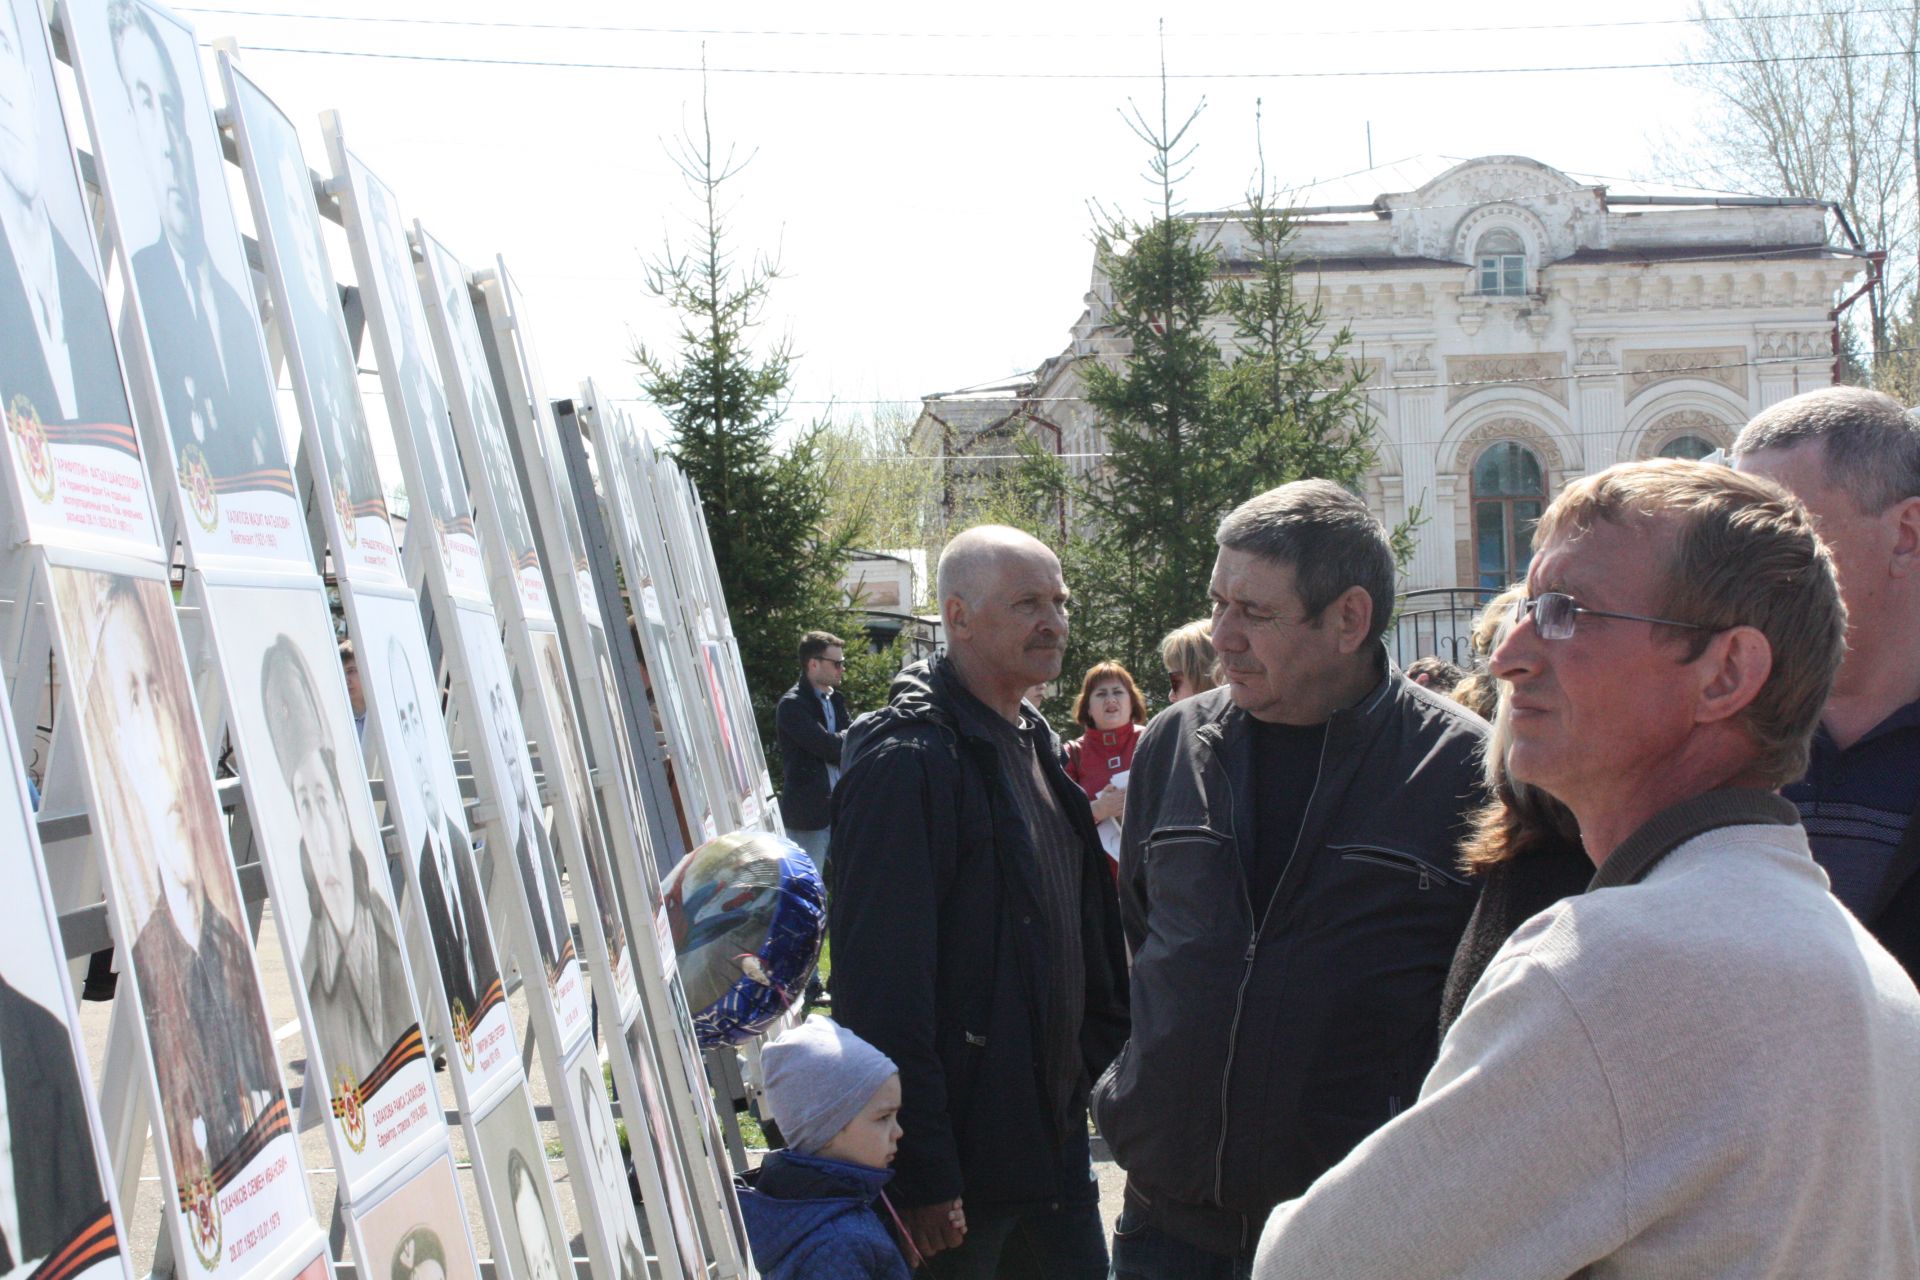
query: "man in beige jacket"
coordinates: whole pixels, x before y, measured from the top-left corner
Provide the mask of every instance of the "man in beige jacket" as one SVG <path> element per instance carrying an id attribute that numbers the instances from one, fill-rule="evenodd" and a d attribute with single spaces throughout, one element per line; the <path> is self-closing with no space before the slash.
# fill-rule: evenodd
<path id="1" fill-rule="evenodd" d="M 1627 464 L 1573 483 L 1541 519 L 1526 599 L 1491 664 L 1510 702 L 1512 776 L 1547 790 L 1571 807 L 1597 872 L 1591 888 L 1524 923 L 1492 962 L 1447 1038 L 1417 1102 L 1266 1223 L 1255 1277 L 1560 1277 L 1572 1276 L 1908 1277 L 1920 1274 L 1920 996 L 1899 966 L 1830 893 L 1793 808 L 1776 791 L 1804 770 L 1810 738 L 1842 656 L 1845 621 L 1830 557 L 1801 505 L 1770 483 L 1700 463 Z"/>

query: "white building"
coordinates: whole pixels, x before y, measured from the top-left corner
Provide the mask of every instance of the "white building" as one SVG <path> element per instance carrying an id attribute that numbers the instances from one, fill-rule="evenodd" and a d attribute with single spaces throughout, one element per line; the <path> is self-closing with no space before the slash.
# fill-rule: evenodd
<path id="1" fill-rule="evenodd" d="M 1867 278 L 1867 254 L 1825 205 L 1813 201 L 1712 195 L 1582 181 L 1528 158 L 1496 155 L 1454 164 L 1408 161 L 1304 193 L 1293 251 L 1301 274 L 1317 280 L 1330 329 L 1350 324 L 1376 407 L 1379 463 L 1368 484 L 1368 501 L 1390 526 L 1417 507 L 1424 517 L 1403 589 L 1500 587 L 1524 572 L 1532 524 L 1546 502 L 1571 479 L 1632 458 L 1703 455 L 1727 444 L 1749 416 L 1786 396 L 1832 383 L 1836 364 L 1837 313 Z M 1118 358 L 1124 348 L 1104 319 L 1110 296 L 1098 270 L 1068 349 L 1026 377 L 925 401 L 915 453 L 980 454 L 958 422 L 990 424 L 987 441 L 1025 424 L 1044 445 L 1094 467 L 1105 443 L 1078 391 L 1084 361 Z M 1230 214 L 1196 215 L 1228 267 L 1247 257 L 1244 228 Z"/>

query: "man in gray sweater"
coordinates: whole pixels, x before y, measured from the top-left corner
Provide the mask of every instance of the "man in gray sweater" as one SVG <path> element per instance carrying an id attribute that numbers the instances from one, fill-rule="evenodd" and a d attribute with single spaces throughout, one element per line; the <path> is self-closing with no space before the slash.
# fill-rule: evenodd
<path id="1" fill-rule="evenodd" d="M 1842 655 L 1845 620 L 1830 556 L 1800 504 L 1768 482 L 1704 464 L 1668 461 L 1623 465 L 1573 483 L 1542 517 L 1525 600 L 1491 663 L 1509 698 L 1512 776 L 1545 789 L 1571 807 L 1597 872 L 1590 888 L 1526 922 L 1493 960 L 1446 1039 L 1417 1102 L 1267 1221 L 1254 1269 L 1255 1277 L 1775 1277 L 1920 1275 L 1920 998 L 1904 971 L 1833 896 L 1781 787 L 1804 771 L 1810 739 Z"/>

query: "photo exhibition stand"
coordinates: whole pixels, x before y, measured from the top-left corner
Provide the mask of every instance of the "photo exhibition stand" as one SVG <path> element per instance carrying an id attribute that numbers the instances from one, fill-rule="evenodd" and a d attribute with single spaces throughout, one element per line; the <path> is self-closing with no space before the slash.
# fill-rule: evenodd
<path id="1" fill-rule="evenodd" d="M 391 196 L 326 123 L 333 179 L 314 180 L 294 126 L 224 46 L 215 62 L 227 105 L 216 116 L 193 29 L 159 5 L 137 0 L 110 25 L 103 9 L 57 10 L 52 30 L 70 61 L 85 119 L 64 129 L 52 43 L 38 0 L 0 0 L 33 82 L 0 109 L 38 112 L 36 186 L 49 192 L 51 238 L 0 252 L 0 307 L 53 279 L 65 323 L 0 356 L 7 402 L 5 545 L 0 547 L 0 650 L 13 726 L 0 792 L 24 775 L 13 748 L 32 743 L 49 793 L 19 819 L 51 835 L 34 864 L 43 969 L 113 944 L 120 979 L 103 1068 L 104 1115 L 79 1099 L 98 1194 L 65 1197 L 87 1213 L 85 1262 L 38 1272 L 54 1280 L 94 1267 L 123 1270 L 114 1200 L 130 1204 L 150 1140 L 166 1195 L 155 1274 L 329 1277 L 348 1240 L 363 1276 L 433 1262 L 451 1280 L 479 1275 L 432 1062 L 446 1059 L 498 1274 L 535 1280 L 566 1248 L 506 995 L 518 972 L 559 1125 L 592 1273 L 615 1277 L 754 1274 L 678 974 L 658 878 L 685 846 L 653 737 L 610 710 L 636 659 L 607 625 L 615 585 L 596 581 L 580 512 L 504 266 L 476 281 L 424 232 L 416 255 Z M 362 306 L 414 516 L 403 539 L 381 484 L 357 382 Z M 608 1043 L 656 1257 L 646 1257 L 591 1032 L 607 1016 Z M 680 664 L 681 711 L 711 701 L 750 731 L 724 651 Z M 322 1127 L 338 1186 L 333 1239 L 321 1232 L 297 1140 L 297 1128 Z M 254 944 L 271 909 L 297 1020 L 273 1032 Z M 345 299 L 328 262 L 322 216 L 343 223 L 361 287 Z M 356 715 L 323 571 L 338 592 L 366 710 Z M 251 242 L 226 195 L 228 146 L 244 177 Z M 290 1094 L 274 1045 L 305 1042 L 304 1079 Z M 291 458 L 275 392 L 281 368 L 300 424 Z M 74 1027 L 71 990 L 55 980 L 40 1001 Z M 478 800 L 469 826 L 453 743 L 467 755 Z M 701 746 L 720 796 L 725 724 Z M 583 932 L 577 949 L 561 903 L 563 865 Z M 685 618 L 676 592 L 655 590 L 655 613 Z M 759 758 L 736 734 L 725 764 Z"/>
<path id="2" fill-rule="evenodd" d="M 510 444 L 519 464 L 523 500 L 543 562 L 561 578 L 571 573 L 576 589 L 555 591 L 551 598 L 579 697 L 564 691 L 556 698 L 563 751 L 574 736 L 566 731 L 582 723 L 593 759 L 600 762 L 598 792 L 612 848 L 623 852 L 614 860 L 615 884 L 626 917 L 645 929 L 655 946 L 636 946 L 637 979 L 648 997 L 647 1010 L 671 1010 L 673 1021 L 623 1021 L 624 1038 L 648 1059 L 634 1064 L 641 1077 L 651 1070 L 666 1080 L 686 1149 L 698 1153 L 687 1173 L 708 1213 L 709 1240 L 717 1233 L 743 1255 L 747 1252 L 713 1094 L 693 1055 L 676 1047 L 694 1044 L 691 1018 L 677 971 L 655 855 L 632 770 L 634 755 L 622 722 L 612 714 L 612 685 L 606 679 L 608 640 L 574 491 L 566 483 L 556 429 L 505 264 L 497 259 L 494 271 L 480 275 L 473 292 L 500 404 L 506 407 Z"/>

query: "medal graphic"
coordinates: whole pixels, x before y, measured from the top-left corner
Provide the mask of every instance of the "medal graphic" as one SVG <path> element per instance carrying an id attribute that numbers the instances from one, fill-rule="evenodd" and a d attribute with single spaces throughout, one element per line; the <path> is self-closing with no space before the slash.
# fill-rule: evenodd
<path id="1" fill-rule="evenodd" d="M 188 1218 L 189 1234 L 196 1255 L 204 1268 L 210 1271 L 217 1269 L 222 1256 L 223 1231 L 216 1186 L 209 1170 L 204 1165 L 200 1176 L 189 1180 L 181 1189 L 182 1207 Z"/>
<path id="2" fill-rule="evenodd" d="M 363 1151 L 367 1141 L 366 1120 L 359 1084 L 351 1069 L 343 1066 L 334 1072 L 334 1092 L 331 1105 L 333 1114 L 340 1123 L 349 1146 L 356 1154 Z"/>
<path id="3" fill-rule="evenodd" d="M 187 504 L 200 526 L 209 534 L 217 528 L 219 521 L 218 499 L 210 467 L 198 444 L 188 444 L 181 447 L 179 454 L 179 482 L 187 497 Z"/>
<path id="4" fill-rule="evenodd" d="M 333 488 L 333 499 L 335 508 L 340 518 L 345 540 L 349 547 L 357 546 L 358 536 L 353 505 L 344 479 L 336 478 Z"/>
<path id="5" fill-rule="evenodd" d="M 474 1070 L 476 1063 L 472 1034 L 472 1029 L 467 1012 L 462 1001 L 456 998 L 452 1003 L 453 1034 L 460 1052 L 461 1060 L 469 1072 Z"/>
<path id="6" fill-rule="evenodd" d="M 56 492 L 56 477 L 48 448 L 45 429 L 32 402 L 23 394 L 15 394 L 8 405 L 6 417 L 8 430 L 13 437 L 23 476 L 34 495 L 43 503 L 51 503 Z"/>

